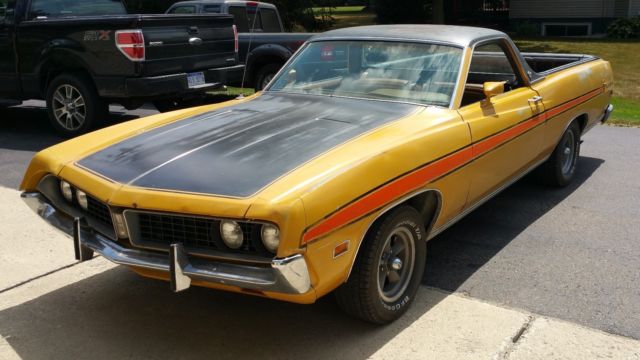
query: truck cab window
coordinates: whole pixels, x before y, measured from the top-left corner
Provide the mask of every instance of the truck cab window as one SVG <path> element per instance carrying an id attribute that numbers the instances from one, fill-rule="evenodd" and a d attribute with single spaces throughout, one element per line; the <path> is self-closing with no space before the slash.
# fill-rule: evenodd
<path id="1" fill-rule="evenodd" d="M 264 32 L 270 33 L 274 33 L 281 32 L 281 28 L 279 20 L 276 11 L 272 9 L 265 8 L 260 10 L 260 15 Z"/>
<path id="2" fill-rule="evenodd" d="M 485 82 L 505 82 L 505 92 L 513 90 L 522 86 L 518 73 L 511 63 L 507 54 L 499 43 L 490 43 L 475 47 L 472 57 L 467 82 L 465 86 L 465 92 L 462 101 L 462 106 L 468 105 L 484 99 L 483 86 Z"/>
<path id="3" fill-rule="evenodd" d="M 234 16 L 235 23 L 239 32 L 248 32 L 249 30 L 247 12 L 245 7 L 237 6 L 230 6 L 228 9 L 228 13 Z"/>
<path id="4" fill-rule="evenodd" d="M 38 17 L 64 17 L 81 16 L 104 15 L 120 15 L 127 14 L 126 10 L 123 4 L 120 0 L 94 0 L 90 1 L 82 0 L 34 0 L 31 2 L 30 15 L 29 19 L 34 19 Z"/>
<path id="5" fill-rule="evenodd" d="M 249 7 L 247 10 L 249 28 L 251 32 L 263 32 L 263 27 L 261 17 L 259 14 L 260 10 L 256 7 Z"/>
<path id="6" fill-rule="evenodd" d="M 220 13 L 221 11 L 221 6 L 219 5 L 204 5 L 203 8 L 203 13 Z"/>
<path id="7" fill-rule="evenodd" d="M 178 6 L 173 8 L 168 12 L 171 14 L 195 14 L 196 12 L 196 7 L 194 6 Z"/>

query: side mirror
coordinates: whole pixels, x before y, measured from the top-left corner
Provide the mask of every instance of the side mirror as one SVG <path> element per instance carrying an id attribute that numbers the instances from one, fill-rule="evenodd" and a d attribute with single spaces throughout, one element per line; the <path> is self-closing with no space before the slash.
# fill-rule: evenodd
<path id="1" fill-rule="evenodd" d="M 295 69 L 291 69 L 287 74 L 287 81 L 288 83 L 292 83 L 297 81 L 297 72 Z"/>
<path id="2" fill-rule="evenodd" d="M 501 94 L 504 93 L 504 88 L 505 82 L 485 82 L 483 85 L 483 91 L 487 99 Z"/>

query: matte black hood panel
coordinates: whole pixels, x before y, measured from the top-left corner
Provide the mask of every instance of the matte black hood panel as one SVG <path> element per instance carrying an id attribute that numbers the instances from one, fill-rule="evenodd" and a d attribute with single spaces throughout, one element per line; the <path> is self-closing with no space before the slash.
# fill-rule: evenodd
<path id="1" fill-rule="evenodd" d="M 236 197 L 247 197 L 254 194 L 281 176 L 319 155 L 359 135 L 409 114 L 417 109 L 415 105 L 328 97 L 265 93 L 261 96 L 245 103 L 191 117 L 157 128 L 108 147 L 79 161 L 80 166 L 118 182 L 140 187 Z"/>

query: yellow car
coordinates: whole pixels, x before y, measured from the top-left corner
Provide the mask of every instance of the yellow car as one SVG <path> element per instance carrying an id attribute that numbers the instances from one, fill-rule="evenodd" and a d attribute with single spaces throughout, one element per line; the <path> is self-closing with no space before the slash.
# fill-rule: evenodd
<path id="1" fill-rule="evenodd" d="M 299 303 L 311 303 L 333 291 L 339 303 L 349 314 L 374 323 L 389 323 L 404 313 L 416 294 L 425 266 L 427 241 L 536 167 L 547 183 L 562 186 L 570 182 L 578 162 L 581 135 L 611 114 L 612 72 L 609 63 L 592 56 L 564 54 L 521 54 L 504 33 L 486 29 L 448 26 L 396 25 L 341 29 L 318 35 L 305 44 L 261 93 L 234 101 L 157 115 L 109 127 L 60 144 L 36 154 L 21 184 L 24 200 L 46 221 L 73 237 L 78 260 L 90 260 L 95 252 L 146 277 L 169 280 L 174 292 L 196 285 Z"/>

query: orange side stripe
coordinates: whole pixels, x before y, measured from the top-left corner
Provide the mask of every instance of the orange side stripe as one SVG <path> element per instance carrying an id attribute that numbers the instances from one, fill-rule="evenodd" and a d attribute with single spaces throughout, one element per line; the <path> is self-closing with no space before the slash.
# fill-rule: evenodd
<path id="1" fill-rule="evenodd" d="M 319 223 L 311 227 L 303 236 L 302 242 L 305 244 L 334 230 L 346 225 L 423 186 L 427 183 L 462 166 L 467 163 L 489 152 L 502 144 L 515 138 L 549 119 L 598 95 L 602 92 L 603 88 L 598 88 L 582 96 L 537 115 L 515 126 L 456 152 L 405 175 L 385 185 L 330 215 Z"/>

